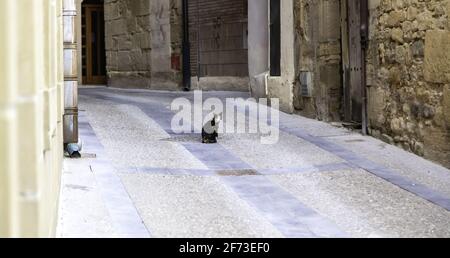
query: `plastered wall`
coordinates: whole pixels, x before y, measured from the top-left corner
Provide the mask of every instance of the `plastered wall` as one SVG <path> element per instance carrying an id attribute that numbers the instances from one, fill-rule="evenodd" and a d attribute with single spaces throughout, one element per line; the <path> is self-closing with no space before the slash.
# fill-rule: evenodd
<path id="1" fill-rule="evenodd" d="M 63 151 L 62 120 L 64 107 L 63 98 L 63 33 L 62 10 L 63 1 L 51 0 L 1 0 L 0 6 L 0 154 L 0 237 L 47 237 L 54 236 L 55 232 L 62 165 Z"/>

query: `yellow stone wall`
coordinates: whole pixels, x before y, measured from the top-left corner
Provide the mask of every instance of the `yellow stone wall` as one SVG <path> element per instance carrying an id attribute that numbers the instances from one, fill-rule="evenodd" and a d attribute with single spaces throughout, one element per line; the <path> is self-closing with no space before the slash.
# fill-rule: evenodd
<path id="1" fill-rule="evenodd" d="M 368 90 L 368 114 L 370 129 L 370 133 L 374 136 L 450 168 L 450 128 L 448 124 L 448 86 L 450 82 L 450 25 L 449 21 L 450 13 L 450 0 L 404 1 L 370 0 L 370 37 L 367 55 L 367 84 L 370 86 Z"/>
<path id="2" fill-rule="evenodd" d="M 0 0 L 0 7 L 0 237 L 51 237 L 55 235 L 63 154 L 62 120 L 64 107 L 63 98 L 63 45 L 62 0 Z"/>

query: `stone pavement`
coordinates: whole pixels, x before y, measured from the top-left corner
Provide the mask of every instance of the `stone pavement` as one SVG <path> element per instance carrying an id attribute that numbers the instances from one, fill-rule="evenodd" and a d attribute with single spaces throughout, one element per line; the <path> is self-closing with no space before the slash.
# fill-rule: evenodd
<path id="1" fill-rule="evenodd" d="M 218 145 L 201 145 L 199 135 L 177 135 L 172 132 L 170 122 L 174 113 L 170 109 L 171 100 L 178 97 L 194 98 L 192 93 L 122 90 L 100 87 L 80 88 L 80 130 L 84 145 L 83 159 L 77 160 L 66 160 L 65 165 L 58 232 L 60 237 L 307 237 L 450 237 L 450 170 L 375 139 L 321 122 L 293 115 L 281 114 L 281 125 L 280 141 L 273 145 L 261 145 L 258 135 L 242 134 L 222 134 Z M 212 92 L 203 94 L 205 98 L 248 97 L 245 93 Z"/>

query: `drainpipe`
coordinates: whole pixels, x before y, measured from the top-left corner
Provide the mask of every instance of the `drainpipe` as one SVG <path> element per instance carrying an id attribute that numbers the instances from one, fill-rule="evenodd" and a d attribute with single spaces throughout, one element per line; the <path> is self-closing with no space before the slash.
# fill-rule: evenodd
<path id="1" fill-rule="evenodd" d="M 78 64 L 77 51 L 76 22 L 77 13 L 76 4 L 76 0 L 65 0 L 63 8 L 64 30 L 64 98 L 65 102 L 64 123 L 64 143 L 66 147 L 70 144 L 78 143 L 78 73 L 77 68 Z"/>
<path id="2" fill-rule="evenodd" d="M 182 44 L 183 58 L 183 86 L 185 91 L 190 91 L 191 89 L 191 73 L 190 52 L 189 29 L 189 15 L 188 0 L 183 0 L 182 6 L 183 18 L 183 40 Z"/>

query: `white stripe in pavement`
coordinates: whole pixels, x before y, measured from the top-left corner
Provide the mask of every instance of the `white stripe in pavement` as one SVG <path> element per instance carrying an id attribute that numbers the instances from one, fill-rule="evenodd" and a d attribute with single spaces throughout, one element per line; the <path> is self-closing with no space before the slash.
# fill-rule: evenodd
<path id="1" fill-rule="evenodd" d="M 79 125 L 80 135 L 84 142 L 84 151 L 90 153 L 97 153 L 97 158 L 92 161 L 91 165 L 92 171 L 94 174 L 104 201 L 113 222 L 114 227 L 118 237 L 143 238 L 149 238 L 151 236 L 143 221 L 130 198 L 120 178 L 115 173 L 115 169 L 107 158 L 102 145 L 96 136 L 86 117 L 84 115 L 80 115 L 79 120 Z"/>

